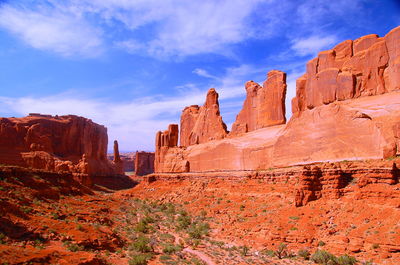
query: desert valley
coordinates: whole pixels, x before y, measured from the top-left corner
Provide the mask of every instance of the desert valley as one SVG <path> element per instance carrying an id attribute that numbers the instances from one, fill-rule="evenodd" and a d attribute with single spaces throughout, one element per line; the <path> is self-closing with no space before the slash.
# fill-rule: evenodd
<path id="1" fill-rule="evenodd" d="M 34 113 L 22 118 L 0 118 L 0 264 L 131 264 L 329 264 L 400 264 L 400 26 L 381 37 L 373 34 L 342 42 L 328 50 L 319 52 L 318 56 L 307 63 L 305 73 L 296 80 L 296 95 L 292 100 L 292 117 L 286 121 L 287 73 L 270 69 L 263 84 L 252 81 L 245 83 L 246 98 L 229 132 L 220 114 L 218 89 L 209 89 L 202 106 L 194 105 L 183 108 L 180 121 L 148 137 L 154 138 L 155 153 L 149 152 L 120 153 L 118 141 L 113 142 L 114 154 L 107 154 L 108 139 L 107 128 L 87 118 L 74 115 L 63 116 Z"/>

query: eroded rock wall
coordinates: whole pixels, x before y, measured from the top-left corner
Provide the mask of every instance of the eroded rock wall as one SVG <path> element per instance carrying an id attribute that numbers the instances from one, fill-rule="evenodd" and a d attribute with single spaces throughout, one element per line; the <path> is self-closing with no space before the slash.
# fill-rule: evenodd
<path id="1" fill-rule="evenodd" d="M 181 125 L 180 146 L 186 146 L 204 143 L 213 140 L 217 140 L 225 138 L 227 134 L 227 128 L 220 114 L 218 98 L 218 93 L 212 88 L 207 92 L 206 101 L 203 106 L 200 107 L 196 105 L 185 108 L 182 113 L 181 118 Z"/>
<path id="2" fill-rule="evenodd" d="M 0 163 L 47 170 L 53 172 L 61 172 L 80 173 L 95 176 L 115 175 L 115 166 L 108 160 L 106 155 L 108 139 L 106 127 L 97 124 L 88 119 L 72 115 L 64 116 L 55 116 L 35 114 L 31 114 L 23 118 L 0 118 Z"/>
<path id="3" fill-rule="evenodd" d="M 307 73 L 296 81 L 297 88 L 296 97 L 292 100 L 294 113 L 289 122 L 285 125 L 283 104 L 286 90 L 285 73 L 278 71 L 271 71 L 262 87 L 251 81 L 246 83 L 247 97 L 230 134 L 222 139 L 208 137 L 204 142 L 198 141 L 190 142 L 187 131 L 210 131 L 206 129 L 198 130 L 192 129 L 193 120 L 201 120 L 203 124 L 207 124 L 206 116 L 201 116 L 196 107 L 186 108 L 182 116 L 182 126 L 185 131 L 181 136 L 187 139 L 180 142 L 189 143 L 181 148 L 176 146 L 160 150 L 159 163 L 162 167 L 156 168 L 156 172 L 195 172 L 253 170 L 308 164 L 319 162 L 389 158 L 400 154 L 400 85 L 398 64 L 400 45 L 399 39 L 400 26 L 381 38 L 376 35 L 369 35 L 354 41 L 345 41 L 336 46 L 332 50 L 321 52 L 318 57 L 307 63 Z"/>
<path id="4" fill-rule="evenodd" d="M 140 152 L 136 152 L 135 159 L 135 173 L 137 176 L 141 176 L 149 174 L 154 173 L 154 167 L 155 153 L 151 152 L 146 152 L 142 151 Z"/>
<path id="5" fill-rule="evenodd" d="M 400 38 L 400 26 L 391 31 L 384 37 L 380 37 L 375 34 L 364 36 L 356 40 L 347 40 L 339 44 L 332 49 L 327 51 L 320 52 L 318 56 L 307 63 L 306 73 L 297 80 L 296 96 L 292 101 L 292 108 L 294 115 L 307 109 L 311 109 L 324 104 L 355 98 L 382 94 L 400 89 L 400 50 L 399 46 Z"/>
<path id="6" fill-rule="evenodd" d="M 286 81 L 286 73 L 276 70 L 272 70 L 267 74 L 267 79 L 262 86 L 252 81 L 248 81 L 245 85 L 246 93 L 246 97 L 242 109 L 237 116 L 231 130 L 230 135 L 236 135 L 249 132 L 266 127 L 286 123 L 285 111 Z"/>

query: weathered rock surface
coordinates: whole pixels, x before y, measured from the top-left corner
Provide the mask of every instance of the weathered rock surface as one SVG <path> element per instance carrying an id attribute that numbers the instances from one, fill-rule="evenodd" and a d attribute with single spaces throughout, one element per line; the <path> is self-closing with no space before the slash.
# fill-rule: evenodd
<path id="1" fill-rule="evenodd" d="M 207 94 L 206 101 L 204 105 L 200 107 L 196 105 L 185 108 L 182 113 L 181 120 L 181 125 L 180 146 L 186 146 L 204 143 L 212 140 L 216 140 L 225 138 L 227 134 L 227 128 L 220 114 L 218 98 L 218 94 L 212 87 Z"/>
<path id="2" fill-rule="evenodd" d="M 183 156 L 183 148 L 177 147 L 179 133 L 177 124 L 170 124 L 167 130 L 163 132 L 159 131 L 156 135 L 156 148 L 154 165 L 155 169 L 155 172 L 186 172 L 189 170 L 187 162 Z"/>
<path id="3" fill-rule="evenodd" d="M 230 135 L 235 135 L 252 131 L 262 128 L 275 125 L 286 123 L 285 111 L 286 81 L 286 74 L 277 70 L 269 71 L 267 78 L 262 87 L 258 84 L 252 81 L 247 82 L 245 85 L 246 92 L 247 94 L 242 109 L 237 116 L 231 130 Z"/>
<path id="4" fill-rule="evenodd" d="M 135 157 L 135 174 L 139 176 L 141 176 L 149 174 L 154 173 L 154 167 L 155 153 L 151 152 L 137 151 Z"/>
<path id="5" fill-rule="evenodd" d="M 53 172 L 66 172 L 87 174 L 93 176 L 101 176 L 112 175 L 116 173 L 114 165 L 107 159 L 106 155 L 108 139 L 107 134 L 107 129 L 103 126 L 97 124 L 88 119 L 72 115 L 64 116 L 55 116 L 35 114 L 31 114 L 23 118 L 0 118 L 0 163 L 42 169 Z"/>
<path id="6" fill-rule="evenodd" d="M 400 26 L 390 31 L 384 38 L 374 34 L 365 36 L 353 41 L 347 40 L 337 45 L 331 50 L 320 52 L 318 56 L 307 63 L 307 67 L 306 74 L 297 80 L 296 96 L 292 101 L 292 109 L 294 114 L 326 104 L 338 101 L 367 96 L 377 95 L 400 89 L 400 50 L 399 46 L 400 34 Z"/>
<path id="7" fill-rule="evenodd" d="M 400 27 L 391 31 L 383 38 L 373 35 L 369 35 L 354 41 L 345 41 L 328 51 L 321 52 L 318 57 L 308 62 L 306 74 L 299 78 L 296 83 L 297 87 L 296 96 L 292 101 L 294 114 L 289 122 L 285 125 L 283 104 L 286 90 L 285 74 L 275 70 L 270 72 L 266 81 L 262 87 L 251 81 L 246 84 L 247 97 L 229 136 L 223 139 L 196 137 L 210 131 L 208 126 L 195 127 L 200 119 L 202 125 L 207 124 L 206 116 L 201 114 L 201 107 L 198 112 L 196 107 L 186 108 L 182 116 L 181 123 L 184 130 L 182 134 L 184 147 L 164 148 L 160 154 L 156 172 L 198 172 L 236 170 L 255 170 L 293 165 L 310 164 L 316 162 L 388 158 L 399 154 L 400 145 L 400 98 L 398 74 L 399 45 Z M 208 96 L 207 102 L 216 102 L 215 97 Z M 196 132 L 188 137 L 188 131 Z M 190 141 L 194 134 L 196 141 Z"/>

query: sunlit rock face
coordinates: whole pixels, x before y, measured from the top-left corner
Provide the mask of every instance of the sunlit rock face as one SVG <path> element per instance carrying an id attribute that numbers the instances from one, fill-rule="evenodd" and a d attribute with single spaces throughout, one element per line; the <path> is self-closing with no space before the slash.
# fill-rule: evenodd
<path id="1" fill-rule="evenodd" d="M 285 124 L 286 73 L 275 70 L 269 72 L 263 86 L 251 81 L 247 82 L 245 86 L 247 95 L 242 109 L 238 115 L 230 133 L 226 135 L 219 111 L 219 107 L 215 90 L 210 90 L 203 107 L 191 106 L 184 109 L 181 119 L 181 147 L 177 147 L 178 126 L 174 126 L 174 131 L 159 132 L 156 156 L 156 172 L 197 172 L 235 170 L 253 170 L 329 161 L 354 160 L 387 158 L 399 154 L 400 118 L 400 63 L 400 26 L 389 32 L 386 36 L 368 35 L 353 41 L 347 40 L 337 45 L 331 50 L 320 52 L 318 57 L 307 63 L 306 73 L 296 81 L 296 96 L 292 101 L 293 117 Z M 166 139 L 161 146 L 159 142 L 173 132 L 174 143 L 170 144 Z"/>
<path id="2" fill-rule="evenodd" d="M 0 163 L 42 169 L 53 172 L 66 172 L 87 174 L 93 176 L 99 176 L 114 175 L 116 171 L 113 163 L 107 159 L 107 147 L 108 141 L 107 128 L 101 125 L 95 123 L 89 119 L 72 115 L 62 116 L 56 116 L 36 114 L 32 114 L 23 118 L 0 118 Z"/>

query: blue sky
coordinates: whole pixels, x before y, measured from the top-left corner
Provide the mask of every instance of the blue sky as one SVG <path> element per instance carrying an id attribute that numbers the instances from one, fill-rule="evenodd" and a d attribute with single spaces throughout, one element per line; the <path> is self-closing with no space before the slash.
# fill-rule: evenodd
<path id="1" fill-rule="evenodd" d="M 363 35 L 375 33 L 381 36 L 400 24 L 400 1 L 392 0 L 337 0 L 333 1 L 319 0 L 289 1 L 273 0 L 111 0 L 0 0 L 0 117 L 24 116 L 31 112 L 51 114 L 74 114 L 84 116 L 108 127 L 109 141 L 118 140 L 122 151 L 153 150 L 155 133 L 166 128 L 169 123 L 179 123 L 180 114 L 184 106 L 203 103 L 207 89 L 215 87 L 220 95 L 221 114 L 229 129 L 242 105 L 245 96 L 244 83 L 249 80 L 263 82 L 268 71 L 274 68 L 288 73 L 288 104 L 295 93 L 295 80 L 304 73 L 305 63 L 320 51 L 331 48 L 346 39 L 355 39 Z M 291 114 L 290 104 L 287 105 L 287 117 Z"/>

